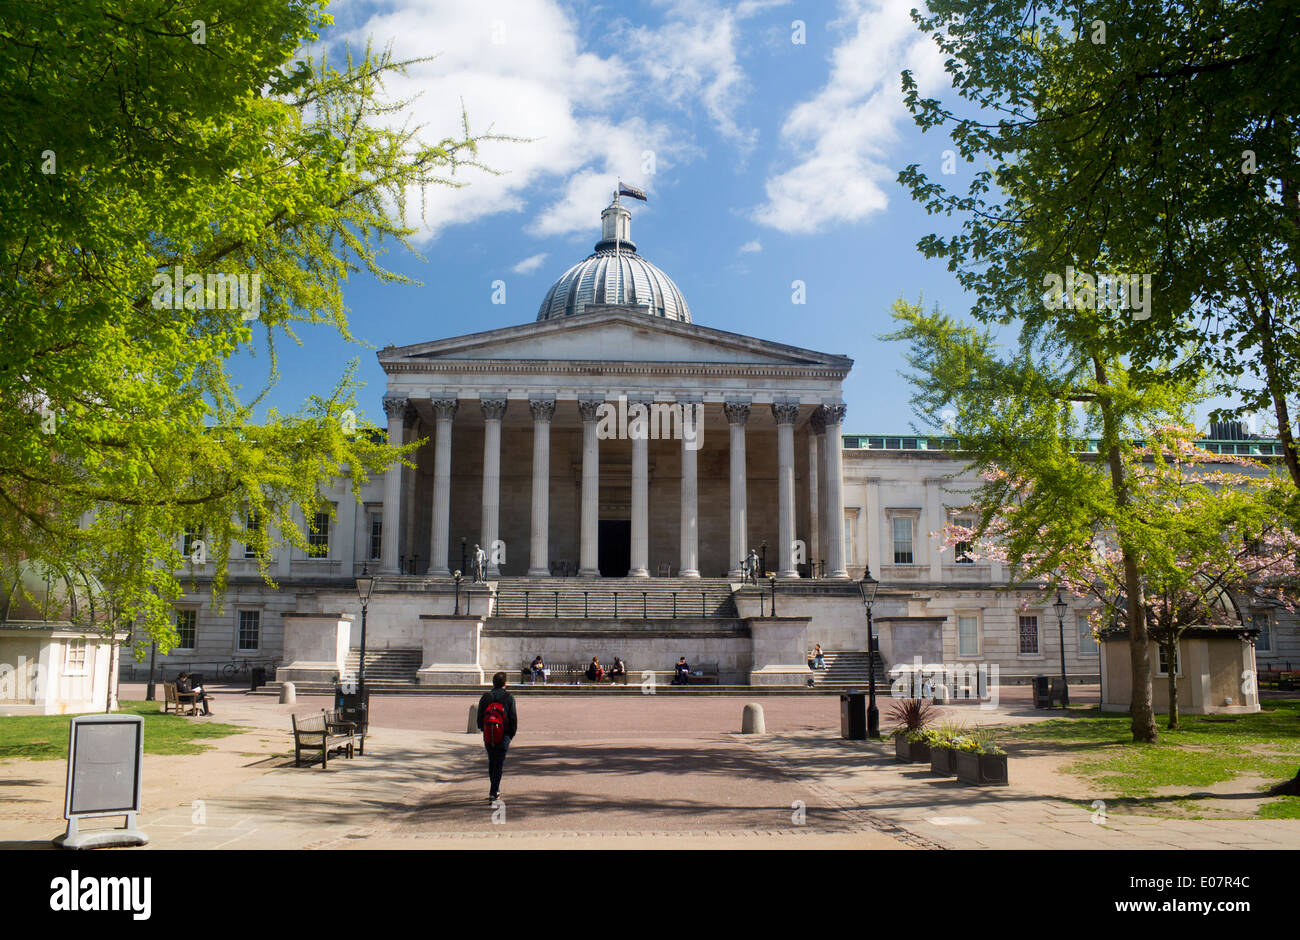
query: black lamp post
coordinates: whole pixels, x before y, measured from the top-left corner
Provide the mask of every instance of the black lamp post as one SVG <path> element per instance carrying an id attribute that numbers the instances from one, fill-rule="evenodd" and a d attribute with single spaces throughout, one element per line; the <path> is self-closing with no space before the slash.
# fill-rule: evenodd
<path id="1" fill-rule="evenodd" d="M 154 642 L 151 649 L 149 673 L 146 694 L 146 701 L 155 701 L 156 692 L 155 671 L 157 644 Z"/>
<path id="2" fill-rule="evenodd" d="M 459 593 L 460 583 L 463 577 L 461 569 L 453 572 L 453 578 L 455 582 L 455 607 L 454 614 L 459 616 Z"/>
<path id="3" fill-rule="evenodd" d="M 768 570 L 766 564 L 766 550 L 767 544 L 764 539 L 761 543 L 761 560 L 762 570 L 765 574 Z"/>
<path id="4" fill-rule="evenodd" d="M 869 566 L 865 566 L 863 578 L 858 584 L 865 607 L 868 627 L 869 677 L 869 699 L 867 717 L 867 737 L 876 739 L 880 738 L 879 715 L 876 699 L 875 666 L 876 658 L 876 641 L 874 635 L 872 609 L 879 583 L 870 576 Z"/>
<path id="5" fill-rule="evenodd" d="M 772 595 L 772 616 L 775 617 L 777 612 L 776 607 L 776 589 L 777 579 L 775 574 L 771 574 L 768 579 L 771 587 Z"/>
<path id="6" fill-rule="evenodd" d="M 358 692 L 361 702 L 367 702 L 365 687 L 365 667 L 367 624 L 367 607 L 373 591 L 376 579 L 368 575 L 366 565 L 363 565 L 363 574 L 356 579 L 356 588 L 361 603 L 362 615 L 362 624 L 360 656 L 358 679 Z"/>
<path id="7" fill-rule="evenodd" d="M 1060 591 L 1058 588 L 1057 598 L 1052 606 L 1056 613 L 1058 620 L 1060 647 L 1061 675 L 1062 683 L 1062 707 L 1069 707 L 1069 698 L 1065 659 L 1064 632 L 1063 626 L 1065 613 L 1069 606 L 1063 599 Z"/>

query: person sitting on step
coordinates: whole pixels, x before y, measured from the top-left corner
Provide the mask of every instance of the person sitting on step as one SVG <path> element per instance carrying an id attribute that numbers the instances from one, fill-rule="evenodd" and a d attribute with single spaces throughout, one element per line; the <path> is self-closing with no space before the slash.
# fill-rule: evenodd
<path id="1" fill-rule="evenodd" d="M 826 669 L 823 652 L 819 644 L 815 644 L 815 647 L 813 655 L 813 668 L 824 670 Z"/>

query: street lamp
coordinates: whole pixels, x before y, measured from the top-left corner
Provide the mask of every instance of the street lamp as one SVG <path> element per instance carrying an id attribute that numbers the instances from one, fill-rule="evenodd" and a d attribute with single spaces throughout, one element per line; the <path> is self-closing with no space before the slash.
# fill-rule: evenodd
<path id="1" fill-rule="evenodd" d="M 1068 707 L 1069 703 L 1068 685 L 1066 673 L 1063 618 L 1069 606 L 1063 599 L 1060 591 L 1058 588 L 1057 599 L 1051 606 L 1055 610 L 1058 620 L 1060 647 L 1062 690 L 1062 707 Z"/>
<path id="2" fill-rule="evenodd" d="M 777 577 L 773 572 L 768 578 L 772 592 L 772 616 L 775 617 L 777 612 L 776 609 L 776 591 Z"/>
<path id="3" fill-rule="evenodd" d="M 363 564 L 363 574 L 356 579 L 356 587 L 362 610 L 362 624 L 358 686 L 358 693 L 362 702 L 367 701 L 365 690 L 365 667 L 367 624 L 367 609 L 374 587 L 376 579 L 368 575 L 367 566 Z"/>
<path id="4" fill-rule="evenodd" d="M 876 643 L 873 627 L 872 609 L 879 583 L 870 576 L 869 566 L 865 566 L 863 577 L 858 584 L 865 607 L 868 627 L 869 679 L 869 699 L 867 717 L 867 737 L 876 739 L 880 738 L 879 721 L 879 713 L 876 701 L 875 666 L 876 658 Z"/>
<path id="5" fill-rule="evenodd" d="M 766 563 L 766 549 L 767 545 L 766 540 L 762 540 L 760 548 L 762 570 L 765 574 L 767 570 Z"/>
<path id="6" fill-rule="evenodd" d="M 459 595 L 460 583 L 462 579 L 462 573 L 459 569 L 453 572 L 453 578 L 455 582 L 455 607 L 454 614 L 459 616 Z"/>

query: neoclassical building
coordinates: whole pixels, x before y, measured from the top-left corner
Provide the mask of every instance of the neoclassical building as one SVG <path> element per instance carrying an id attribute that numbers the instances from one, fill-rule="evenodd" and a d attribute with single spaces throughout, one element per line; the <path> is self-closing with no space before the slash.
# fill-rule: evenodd
<path id="1" fill-rule="evenodd" d="M 846 434 L 842 384 L 853 363 L 848 358 L 718 330 L 695 322 L 682 290 L 636 249 L 628 210 L 616 200 L 601 214 L 601 235 L 592 254 L 565 271 L 543 297 L 536 322 L 380 350 L 387 384 L 382 401 L 391 441 L 421 441 L 410 468 L 395 466 L 356 500 L 340 481 L 327 491 L 331 509 L 310 520 L 315 556 L 288 549 L 273 562 L 278 591 L 257 577 L 256 560 L 233 559 L 223 604 L 214 606 L 202 580 L 177 608 L 182 645 L 167 658 L 166 670 L 192 667 L 212 673 L 231 661 L 274 664 L 280 679 L 317 684 L 355 670 L 361 611 L 353 580 L 363 572 L 380 575 L 367 615 L 367 672 L 374 682 L 476 685 L 498 668 L 516 669 L 539 653 L 554 664 L 624 657 L 633 670 L 665 673 L 680 655 L 714 669 L 723 683 L 806 686 L 810 680 L 862 681 L 867 628 L 858 581 L 868 567 L 880 584 L 872 611 L 884 663 L 995 663 L 1005 678 L 1058 672 L 1062 634 L 1070 676 L 1096 680 L 1099 651 L 1081 606 L 1060 623 L 1035 586 L 1008 586 L 1006 570 L 943 550 L 937 534 L 950 519 L 959 518 L 974 484 L 952 442 L 935 436 Z M 1250 611 L 1273 645 L 1259 654 L 1300 661 L 1300 641 L 1278 610 Z M 833 654 L 831 675 L 809 673 L 806 655 L 816 642 Z M 758 586 L 742 584 L 741 563 L 753 549 L 767 575 Z M 476 545 L 489 553 L 484 584 L 469 582 Z"/>

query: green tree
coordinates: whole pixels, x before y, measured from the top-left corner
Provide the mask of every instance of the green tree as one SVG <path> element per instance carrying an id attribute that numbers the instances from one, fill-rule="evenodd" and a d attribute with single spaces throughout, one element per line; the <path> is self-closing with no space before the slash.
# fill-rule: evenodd
<path id="1" fill-rule="evenodd" d="M 0 16 L 0 249 L 5 275 L 0 286 L 0 563 L 30 558 L 95 572 L 109 588 L 117 609 L 166 651 L 174 641 L 169 609 L 186 573 L 179 535 L 198 529 L 220 593 L 232 541 L 253 543 L 268 581 L 270 551 L 278 544 L 308 545 L 293 509 L 318 507 L 321 482 L 343 475 L 354 489 L 413 449 L 389 446 L 356 406 L 352 369 L 295 413 L 258 415 L 266 389 L 244 398 L 230 380 L 229 360 L 256 342 L 266 351 L 269 389 L 277 374 L 276 345 L 302 324 L 322 324 L 351 340 L 341 288 L 350 275 L 363 271 L 385 283 L 410 282 L 378 264 L 390 244 L 410 248 L 406 201 L 429 186 L 460 185 L 454 171 L 475 163 L 477 138 L 467 129 L 431 144 L 417 127 L 399 126 L 383 82 L 408 64 L 369 49 L 338 67 L 301 53 L 331 21 L 314 0 L 200 0 L 182 7 L 160 0 L 73 0 L 61 4 L 8 3 Z"/>
<path id="2" fill-rule="evenodd" d="M 919 245 L 928 256 L 942 257 L 974 296 L 973 315 L 988 322 L 1007 316 L 1026 295 L 1041 295 L 1049 278 L 1065 278 L 1068 268 L 1092 278 L 1125 275 L 1125 289 L 1089 290 L 1093 303 L 1103 295 L 1134 315 L 1116 317 L 1105 347 L 1133 366 L 1135 383 L 1147 367 L 1191 377 L 1209 373 L 1214 391 L 1229 398 L 1227 413 L 1272 412 L 1292 482 L 1300 489 L 1294 410 L 1300 371 L 1300 334 L 1294 329 L 1300 283 L 1300 11 L 1288 0 L 1108 0 L 1087 4 L 1010 0 L 934 0 L 912 17 L 943 51 L 960 105 L 923 97 L 909 72 L 902 75 L 906 102 L 922 129 L 943 128 L 972 167 L 965 192 L 951 190 L 913 164 L 899 178 L 928 212 L 961 219 L 958 232 L 926 236 Z"/>

